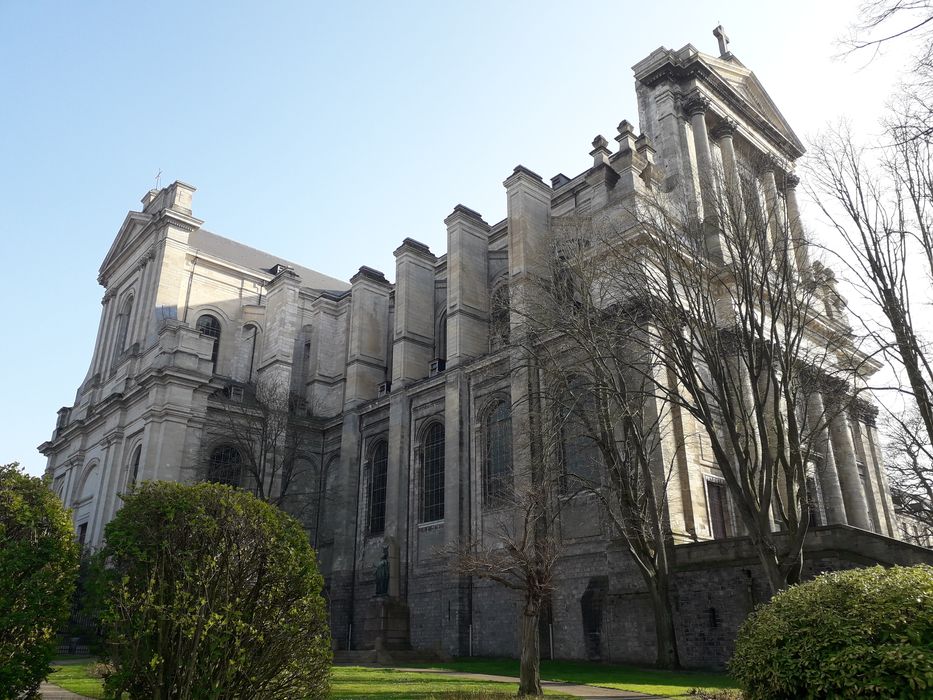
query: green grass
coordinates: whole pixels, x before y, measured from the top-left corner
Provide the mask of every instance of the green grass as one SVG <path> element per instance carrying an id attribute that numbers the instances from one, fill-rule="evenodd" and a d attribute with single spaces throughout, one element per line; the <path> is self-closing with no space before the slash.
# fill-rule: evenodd
<path id="1" fill-rule="evenodd" d="M 95 664 L 82 664 L 78 663 L 59 666 L 55 666 L 53 672 L 48 679 L 49 682 L 59 686 L 77 694 L 92 698 L 103 698 L 103 683 L 102 679 L 89 676 L 88 671 Z"/>
<path id="2" fill-rule="evenodd" d="M 338 666 L 333 668 L 331 699 L 346 700 L 361 698 L 377 698 L 385 700 L 428 700 L 433 698 L 449 700 L 456 698 L 470 698 L 474 700 L 485 700 L 514 699 L 518 684 L 468 680 L 428 673 L 408 672 L 389 669 Z M 565 698 L 562 694 L 548 693 L 548 697 Z"/>
<path id="3" fill-rule="evenodd" d="M 333 667 L 331 696 L 332 700 L 348 700 L 360 698 L 378 698 L 384 700 L 503 700 L 514 698 L 518 686 L 514 684 L 467 680 L 429 673 L 403 672 L 389 669 L 354 667 Z M 56 667 L 48 681 L 80 695 L 92 698 L 103 698 L 103 685 L 101 679 L 89 677 L 88 672 L 93 664 L 75 664 Z M 548 693 L 549 697 L 566 698 L 563 694 Z"/>
<path id="4" fill-rule="evenodd" d="M 693 688 L 716 689 L 738 688 L 737 684 L 725 673 L 690 671 L 666 671 L 633 667 L 582 662 L 541 660 L 541 679 L 591 685 L 663 696 L 684 696 Z M 460 671 L 512 676 L 517 676 L 519 672 L 519 661 L 511 659 L 472 658 L 421 666 L 428 668 L 440 668 Z"/>

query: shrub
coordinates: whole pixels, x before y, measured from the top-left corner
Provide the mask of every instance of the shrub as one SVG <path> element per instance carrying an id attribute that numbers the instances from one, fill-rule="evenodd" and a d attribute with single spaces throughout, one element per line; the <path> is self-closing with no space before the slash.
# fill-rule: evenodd
<path id="1" fill-rule="evenodd" d="M 747 700 L 791 698 L 910 698 L 933 697 L 933 567 L 920 565 L 912 567 L 870 568 L 827 574 L 783 591 L 749 617 L 740 629 L 730 670 L 742 686 Z"/>
<path id="2" fill-rule="evenodd" d="M 314 553 L 300 524 L 285 513 L 245 492 L 217 484 L 186 485 L 156 482 L 146 484 L 125 498 L 125 504 L 106 528 L 106 545 L 98 555 L 96 581 L 107 655 L 114 668 L 105 683 L 108 693 L 118 698 L 124 690 L 132 697 L 168 698 L 293 697 L 315 698 L 326 697 L 331 656 L 329 632 Z"/>
<path id="3" fill-rule="evenodd" d="M 26 475 L 14 463 L 0 466 L 0 698 L 34 697 L 39 684 L 49 673 L 57 628 L 67 620 L 78 564 L 79 548 L 76 542 L 70 515 L 44 480 Z"/>

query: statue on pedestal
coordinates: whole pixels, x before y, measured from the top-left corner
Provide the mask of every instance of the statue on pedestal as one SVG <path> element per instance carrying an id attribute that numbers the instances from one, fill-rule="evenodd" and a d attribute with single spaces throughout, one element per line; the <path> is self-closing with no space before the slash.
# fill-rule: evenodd
<path id="1" fill-rule="evenodd" d="M 375 590 L 376 596 L 384 596 L 388 595 L 390 572 L 390 566 L 388 556 L 388 547 L 384 545 L 381 559 L 375 567 Z"/>

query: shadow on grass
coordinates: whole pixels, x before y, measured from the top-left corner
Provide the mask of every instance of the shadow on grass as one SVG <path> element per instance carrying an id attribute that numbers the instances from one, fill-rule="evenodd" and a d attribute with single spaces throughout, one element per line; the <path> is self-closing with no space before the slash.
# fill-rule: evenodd
<path id="1" fill-rule="evenodd" d="M 664 696 L 685 696 L 692 688 L 719 689 L 733 689 L 738 687 L 734 680 L 724 673 L 701 671 L 668 671 L 616 665 L 582 662 L 541 660 L 541 678 L 546 680 L 584 684 Z M 513 659 L 483 658 L 461 658 L 450 662 L 418 665 L 425 668 L 437 668 L 468 672 L 512 676 L 517 676 L 519 672 L 519 662 Z"/>

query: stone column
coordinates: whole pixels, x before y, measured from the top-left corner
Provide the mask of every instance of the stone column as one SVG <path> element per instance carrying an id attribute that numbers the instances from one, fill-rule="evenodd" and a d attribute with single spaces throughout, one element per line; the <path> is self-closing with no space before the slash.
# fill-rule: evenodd
<path id="1" fill-rule="evenodd" d="M 113 299 L 115 294 L 110 288 L 106 289 L 101 301 L 102 307 L 101 317 L 95 349 L 95 357 L 92 363 L 90 374 L 101 373 L 106 366 L 106 357 L 108 349 L 107 342 L 109 335 L 113 312 Z"/>
<path id="2" fill-rule="evenodd" d="M 713 138 L 717 140 L 722 156 L 723 165 L 724 185 L 723 203 L 730 221 L 723 225 L 732 225 L 740 235 L 746 235 L 745 226 L 746 222 L 744 201 L 740 175 L 734 147 L 734 135 L 738 127 L 734 120 L 727 118 L 719 123 L 712 133 Z"/>
<path id="3" fill-rule="evenodd" d="M 772 157 L 765 160 L 764 169 L 761 176 L 761 180 L 765 195 L 767 223 L 770 233 L 771 243 L 775 261 L 783 259 L 786 254 L 786 263 L 793 268 L 794 262 L 794 255 L 791 243 L 787 238 L 787 231 L 784 224 L 784 217 L 780 205 L 776 186 L 775 175 L 776 162 Z"/>
<path id="4" fill-rule="evenodd" d="M 866 456 L 865 444 L 859 422 L 857 410 L 853 410 L 849 417 L 856 455 L 857 463 L 861 464 L 859 471 L 860 482 L 866 502 L 872 531 L 877 532 L 882 532 L 882 527 L 880 515 L 881 508 L 878 498 L 877 484 L 873 483 L 872 471 L 870 467 L 870 459 Z"/>
<path id="5" fill-rule="evenodd" d="M 713 259 L 721 263 L 725 261 L 727 256 L 727 249 L 720 232 L 716 190 L 715 173 L 705 115 L 711 100 L 695 91 L 684 103 L 683 109 L 689 117 L 693 135 L 698 171 L 701 207 L 708 252 Z"/>
<path id="6" fill-rule="evenodd" d="M 867 505 L 858 470 L 853 438 L 845 410 L 838 410 L 829 420 L 829 433 L 839 478 L 848 524 L 868 531 L 872 530 Z"/>
<path id="7" fill-rule="evenodd" d="M 796 194 L 796 188 L 800 181 L 796 175 L 789 173 L 785 180 L 785 197 L 787 212 L 789 233 L 794 250 L 797 269 L 801 275 L 808 276 L 811 265 L 807 243 L 802 225 Z"/>
<path id="8" fill-rule="evenodd" d="M 820 425 L 825 419 L 825 409 L 822 396 L 818 391 L 809 395 L 807 408 L 809 428 L 815 435 L 814 450 L 822 454 L 822 462 L 818 466 L 817 476 L 820 484 L 826 516 L 827 524 L 847 524 L 846 512 L 835 458 L 829 442 L 826 425 Z"/>
<path id="9" fill-rule="evenodd" d="M 477 212 L 458 204 L 445 220 L 448 233 L 447 279 L 447 369 L 454 367 L 462 362 L 485 354 L 489 350 L 488 333 L 489 297 L 487 265 L 489 226 Z"/>
<path id="10" fill-rule="evenodd" d="M 155 251 L 151 248 L 142 257 L 139 264 L 141 269 L 140 280 L 135 312 L 137 317 L 133 334 L 133 341 L 138 342 L 143 349 L 148 346 L 149 324 L 152 318 L 152 302 L 156 270 L 156 265 L 154 265 Z"/>
<path id="11" fill-rule="evenodd" d="M 875 419 L 878 410 L 872 406 L 874 412 L 870 419 L 865 425 L 865 434 L 867 446 L 876 476 L 876 480 L 879 485 L 879 496 L 885 518 L 885 534 L 893 538 L 898 538 L 898 529 L 895 511 L 891 497 L 890 488 L 883 465 L 883 458 L 878 440 Z"/>

